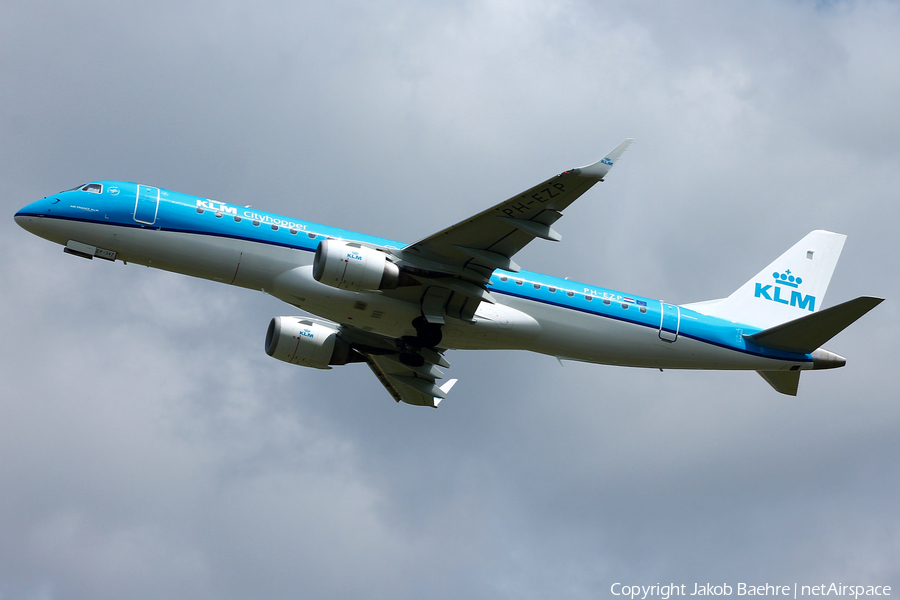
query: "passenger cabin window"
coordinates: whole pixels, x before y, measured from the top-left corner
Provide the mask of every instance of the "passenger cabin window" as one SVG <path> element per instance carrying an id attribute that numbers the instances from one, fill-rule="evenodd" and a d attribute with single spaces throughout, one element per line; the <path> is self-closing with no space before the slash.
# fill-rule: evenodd
<path id="1" fill-rule="evenodd" d="M 316 238 L 316 234 L 311 232 L 307 234 L 310 239 L 314 239 Z"/>
<path id="2" fill-rule="evenodd" d="M 198 206 L 196 209 L 196 212 L 199 214 L 203 214 L 204 210 L 202 207 Z"/>
<path id="3" fill-rule="evenodd" d="M 593 297 L 590 295 L 585 295 L 585 299 L 588 301 L 592 301 Z"/>
<path id="4" fill-rule="evenodd" d="M 647 307 L 643 306 L 641 306 L 639 310 L 640 310 L 641 313 L 646 313 L 647 311 Z"/>
<path id="5" fill-rule="evenodd" d="M 556 288 L 554 287 L 550 287 L 548 288 L 551 293 L 555 293 L 556 292 Z"/>
<path id="6" fill-rule="evenodd" d="M 235 222 L 239 223 L 242 220 L 240 216 L 236 215 L 233 217 Z"/>
<path id="7" fill-rule="evenodd" d="M 574 297 L 574 292 L 572 291 L 567 291 L 567 296 L 572 297 Z"/>
<path id="8" fill-rule="evenodd" d="M 534 289 L 539 290 L 541 288 L 541 284 L 537 283 L 534 283 L 533 285 Z"/>
<path id="9" fill-rule="evenodd" d="M 604 304 L 608 306 L 609 304 L 610 306 L 611 302 L 609 298 L 604 298 L 603 301 Z"/>
<path id="10" fill-rule="evenodd" d="M 290 228 L 289 230 L 291 235 L 296 235 L 298 232 L 298 230 L 293 228 Z"/>
<path id="11" fill-rule="evenodd" d="M 629 308 L 629 304 L 623 302 L 621 305 L 622 309 L 626 310 Z"/>
<path id="12" fill-rule="evenodd" d="M 277 231 L 279 228 L 279 226 L 274 224 L 270 226 L 273 231 Z"/>
<path id="13" fill-rule="evenodd" d="M 215 213 L 215 217 L 217 218 L 221 218 L 223 217 L 223 213 L 220 211 L 216 211 Z"/>
<path id="14" fill-rule="evenodd" d="M 253 226 L 258 226 L 260 225 L 260 221 L 256 220 L 253 220 L 252 222 Z"/>
<path id="15" fill-rule="evenodd" d="M 80 189 L 83 191 L 95 193 L 102 193 L 102 184 L 91 183 L 84 186 Z"/>

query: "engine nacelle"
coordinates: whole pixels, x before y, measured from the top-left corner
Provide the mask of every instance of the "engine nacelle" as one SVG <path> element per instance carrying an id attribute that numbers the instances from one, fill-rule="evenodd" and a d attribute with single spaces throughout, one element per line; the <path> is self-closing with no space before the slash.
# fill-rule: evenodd
<path id="1" fill-rule="evenodd" d="M 313 276 L 316 281 L 337 288 L 360 292 L 397 288 L 400 281 L 400 269 L 387 259 L 387 255 L 383 252 L 354 243 L 334 240 L 323 240 L 319 245 L 315 255 L 313 267 Z"/>
<path id="2" fill-rule="evenodd" d="M 270 322 L 266 336 L 265 351 L 269 356 L 293 364 L 321 369 L 330 369 L 330 365 L 342 365 L 352 361 L 350 344 L 339 337 L 337 330 L 322 324 L 296 317 L 275 317 Z"/>

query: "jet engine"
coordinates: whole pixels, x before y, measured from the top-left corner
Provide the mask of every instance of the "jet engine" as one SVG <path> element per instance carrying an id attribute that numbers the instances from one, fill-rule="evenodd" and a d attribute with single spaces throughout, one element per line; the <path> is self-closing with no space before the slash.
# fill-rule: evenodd
<path id="1" fill-rule="evenodd" d="M 396 288 L 400 283 L 401 274 L 399 268 L 387 259 L 387 254 L 378 250 L 355 243 L 332 240 L 323 240 L 319 245 L 315 255 L 313 267 L 313 276 L 316 281 L 337 288 L 360 292 Z"/>
<path id="2" fill-rule="evenodd" d="M 321 369 L 330 369 L 330 365 L 340 365 L 363 360 L 361 356 L 352 351 L 350 344 L 341 338 L 336 329 L 310 320 L 297 317 L 283 316 L 273 318 L 269 325 L 265 342 L 265 350 L 268 355 L 279 360 L 293 364 Z"/>

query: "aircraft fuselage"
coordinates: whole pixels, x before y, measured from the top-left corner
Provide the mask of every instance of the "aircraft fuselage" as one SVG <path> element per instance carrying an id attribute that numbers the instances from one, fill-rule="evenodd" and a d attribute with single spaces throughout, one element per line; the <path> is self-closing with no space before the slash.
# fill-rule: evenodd
<path id="1" fill-rule="evenodd" d="M 393 338 L 416 335 L 412 321 L 421 316 L 420 291 L 410 290 L 406 300 L 377 293 L 356 292 L 321 284 L 312 277 L 313 256 L 320 242 L 327 239 L 349 240 L 390 249 L 402 249 L 405 244 L 226 203 L 127 182 L 106 181 L 94 183 L 94 192 L 77 189 L 56 194 L 28 205 L 14 216 L 18 224 L 32 233 L 65 246 L 70 253 L 124 261 L 261 291 L 324 319 Z M 634 295 L 523 270 L 516 273 L 496 269 L 487 287 L 497 303 L 481 302 L 472 322 L 448 318 L 443 326 L 441 347 L 451 349 L 522 349 L 576 361 L 642 367 L 765 370 L 803 370 L 813 368 L 813 356 L 757 346 L 743 337 L 761 329 L 702 314 L 693 310 Z"/>

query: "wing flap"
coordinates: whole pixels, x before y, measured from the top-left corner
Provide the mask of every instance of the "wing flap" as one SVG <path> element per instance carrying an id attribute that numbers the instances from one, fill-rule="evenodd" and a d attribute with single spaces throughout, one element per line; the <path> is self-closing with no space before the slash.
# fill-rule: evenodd
<path id="1" fill-rule="evenodd" d="M 540 223 L 536 221 L 527 220 L 504 216 L 500 216 L 499 219 L 508 223 L 530 235 L 549 241 L 561 241 L 562 237 L 559 233 L 552 229 L 548 224 Z"/>

